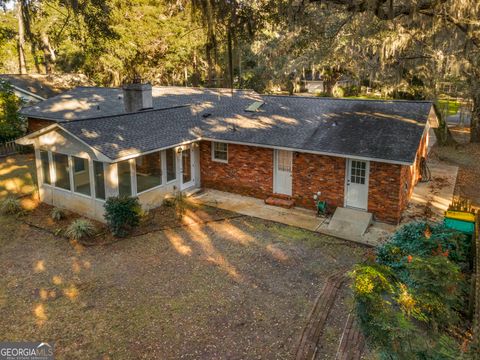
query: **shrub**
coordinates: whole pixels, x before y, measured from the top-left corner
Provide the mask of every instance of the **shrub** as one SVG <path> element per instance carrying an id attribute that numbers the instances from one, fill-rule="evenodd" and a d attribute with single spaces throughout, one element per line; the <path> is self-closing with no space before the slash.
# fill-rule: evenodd
<path id="1" fill-rule="evenodd" d="M 96 231 L 95 227 L 91 221 L 87 219 L 77 219 L 72 222 L 68 227 L 65 232 L 66 236 L 73 240 L 80 240 L 94 235 Z"/>
<path id="2" fill-rule="evenodd" d="M 136 197 L 121 196 L 123 197 L 112 197 L 108 198 L 104 206 L 105 210 L 105 214 L 104 216 L 111 231 L 114 236 L 121 237 L 126 236 L 131 229 L 139 225 L 142 212 L 141 205 Z"/>
<path id="3" fill-rule="evenodd" d="M 13 196 L 9 196 L 3 200 L 0 204 L 0 213 L 6 215 L 18 215 L 22 213 L 23 209 L 21 205 L 19 200 L 15 197 Z"/>
<path id="4" fill-rule="evenodd" d="M 457 325 L 465 300 L 465 282 L 461 270 L 468 258 L 468 245 L 464 235 L 438 224 L 430 225 L 424 222 L 409 223 L 401 228 L 391 237 L 389 242 L 379 248 L 376 259 L 370 259 L 369 263 L 357 265 L 352 273 L 355 307 L 360 325 L 371 347 L 378 351 L 381 359 L 444 359 L 457 358 L 460 353 L 460 345 L 450 334 L 449 330 Z"/>
<path id="5" fill-rule="evenodd" d="M 179 191 L 176 195 L 175 198 L 175 206 L 177 217 L 180 219 L 182 219 L 186 211 L 186 208 L 187 204 L 185 194 Z"/>
<path id="6" fill-rule="evenodd" d="M 50 214 L 51 218 L 55 221 L 59 221 L 65 218 L 66 215 L 63 209 L 61 209 L 56 207 L 54 208 L 53 208 Z"/>

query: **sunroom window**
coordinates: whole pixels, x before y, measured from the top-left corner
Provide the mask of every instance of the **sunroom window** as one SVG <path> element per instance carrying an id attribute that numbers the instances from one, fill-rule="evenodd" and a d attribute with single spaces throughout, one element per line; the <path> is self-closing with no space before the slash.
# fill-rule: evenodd
<path id="1" fill-rule="evenodd" d="M 155 152 L 141 156 L 140 156 L 135 159 L 136 165 L 137 193 L 145 191 L 158 186 L 162 184 L 162 171 L 161 156 L 161 152 Z"/>
<path id="2" fill-rule="evenodd" d="M 122 196 L 130 196 L 132 195 L 131 184 L 131 179 L 130 162 L 127 160 L 118 163 L 118 173 L 119 191 L 119 195 Z"/>
<path id="3" fill-rule="evenodd" d="M 95 186 L 95 195 L 97 199 L 105 200 L 105 185 L 104 170 L 104 166 L 103 162 L 93 161 L 93 170 Z"/>
<path id="4" fill-rule="evenodd" d="M 54 153 L 53 158 L 55 166 L 55 172 L 56 176 L 55 181 L 55 186 L 66 190 L 70 190 L 69 164 L 68 160 L 68 156 L 63 154 Z"/>
<path id="5" fill-rule="evenodd" d="M 90 184 L 90 176 L 88 160 L 78 157 L 72 156 L 73 166 L 73 170 L 74 190 L 75 192 L 89 196 L 91 195 Z"/>
<path id="6" fill-rule="evenodd" d="M 228 144 L 226 143 L 217 142 L 213 142 L 213 155 L 212 153 L 213 160 L 223 162 L 228 162 Z"/>
<path id="7" fill-rule="evenodd" d="M 50 163 L 47 151 L 42 151 L 41 149 L 40 154 L 41 165 L 43 178 L 43 183 L 46 184 L 50 185 L 51 184 L 50 167 Z"/>
<path id="8" fill-rule="evenodd" d="M 167 182 L 172 181 L 176 179 L 176 154 L 175 149 L 171 148 L 166 150 L 166 162 Z"/>

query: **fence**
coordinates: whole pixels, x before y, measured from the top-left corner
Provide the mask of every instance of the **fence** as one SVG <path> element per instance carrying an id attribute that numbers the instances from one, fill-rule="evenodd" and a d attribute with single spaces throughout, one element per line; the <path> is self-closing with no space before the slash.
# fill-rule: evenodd
<path id="1" fill-rule="evenodd" d="M 0 157 L 11 155 L 21 152 L 23 152 L 24 148 L 24 146 L 16 144 L 15 140 L 12 140 L 1 143 L 0 144 Z"/>

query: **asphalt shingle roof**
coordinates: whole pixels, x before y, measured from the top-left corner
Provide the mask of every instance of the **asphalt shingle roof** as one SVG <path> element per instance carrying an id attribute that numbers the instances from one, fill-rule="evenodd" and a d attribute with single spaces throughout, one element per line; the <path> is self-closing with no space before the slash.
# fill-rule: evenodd
<path id="1" fill-rule="evenodd" d="M 21 114 L 28 117 L 55 120 L 53 121 L 61 122 L 105 116 L 125 114 L 123 100 L 123 91 L 119 88 L 91 87 L 78 87 L 31 106 L 21 108 Z M 152 91 L 153 109 L 163 109 L 176 106 L 193 104 L 200 102 L 211 106 L 226 99 L 230 98 L 231 92 L 229 89 L 207 89 L 183 87 L 153 87 Z M 240 95 L 245 95 L 252 94 L 252 91 L 244 90 L 237 90 L 233 93 Z"/>
<path id="2" fill-rule="evenodd" d="M 111 116 L 94 119 L 61 122 L 61 126 L 113 160 L 139 153 L 167 147 L 200 138 L 295 149 L 344 156 L 355 156 L 402 163 L 412 163 L 432 107 L 431 102 L 413 101 L 384 101 L 275 96 L 261 96 L 250 93 L 236 92 L 233 97 L 224 95 L 220 98 L 212 98 L 212 93 L 206 94 L 203 102 L 196 98 L 197 105 Z M 260 99 L 265 102 L 258 112 L 245 112 L 249 104 Z"/>

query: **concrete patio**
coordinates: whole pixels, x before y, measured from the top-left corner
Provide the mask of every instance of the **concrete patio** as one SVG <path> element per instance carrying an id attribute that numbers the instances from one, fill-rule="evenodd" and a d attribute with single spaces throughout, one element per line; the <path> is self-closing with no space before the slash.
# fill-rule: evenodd
<path id="1" fill-rule="evenodd" d="M 370 246 L 377 246 L 387 240 L 397 227 L 411 221 L 419 220 L 442 221 L 444 213 L 451 201 L 453 196 L 458 169 L 458 167 L 449 165 L 439 161 L 430 161 L 428 165 L 430 169 L 432 181 L 424 183 L 419 183 L 415 188 L 410 203 L 404 213 L 401 223 L 397 226 L 373 221 L 365 233 L 356 232 L 329 226 L 331 217 L 317 216 L 315 211 L 301 208 L 287 209 L 266 204 L 260 199 L 209 189 L 191 195 L 191 201 L 232 211 L 245 215 L 281 223 L 321 233 Z"/>

